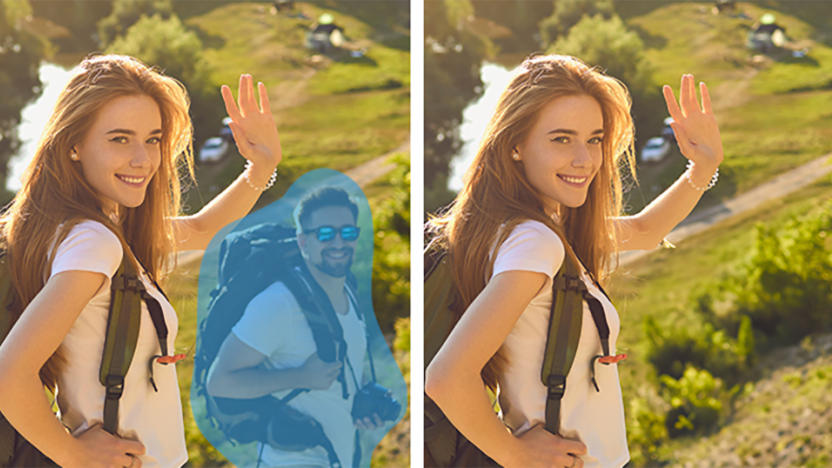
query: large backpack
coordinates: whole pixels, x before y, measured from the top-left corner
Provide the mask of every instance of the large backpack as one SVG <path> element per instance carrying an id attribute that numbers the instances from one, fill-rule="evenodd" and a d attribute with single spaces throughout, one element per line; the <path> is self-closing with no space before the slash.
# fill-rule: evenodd
<path id="1" fill-rule="evenodd" d="M 103 414 L 103 428 L 112 434 L 117 434 L 119 401 L 124 389 L 124 379 L 132 362 L 137 342 L 141 316 L 141 301 L 146 304 L 160 343 L 161 355 L 154 356 L 150 364 L 156 361 L 164 365 L 175 362 L 167 353 L 167 330 L 160 304 L 146 290 L 125 250 L 121 265 L 111 281 L 111 297 L 106 334 L 99 374 L 99 380 L 105 388 L 105 398 Z M 54 462 L 32 445 L 0 413 L 0 467 L 57 466 Z M 9 267 L 6 261 L 6 250 L 4 245 L 0 250 L 0 342 L 5 339 L 22 311 L 20 307 L 13 304 L 14 297 Z M 160 292 L 164 293 L 156 283 Z"/>
<path id="2" fill-rule="evenodd" d="M 541 380 L 547 389 L 545 430 L 558 435 L 560 427 L 560 405 L 566 386 L 566 378 L 576 353 L 581 330 L 584 300 L 588 304 L 602 343 L 603 356 L 599 355 L 593 361 L 593 382 L 598 390 L 594 377 L 594 361 L 601 358 L 601 363 L 608 364 L 609 358 L 609 330 L 602 306 L 596 298 L 588 293 L 586 286 L 580 277 L 581 267 L 571 255 L 566 255 L 562 266 L 553 279 L 552 290 L 553 294 L 546 348 L 541 373 Z M 424 307 L 425 315 L 424 364 L 426 369 L 447 338 L 463 312 L 453 276 L 448 252 L 441 236 L 426 231 L 426 247 L 424 253 Z M 500 466 L 497 462 L 489 457 L 460 433 L 447 418 L 439 407 L 425 394 L 424 399 L 424 461 L 426 467 L 459 467 L 474 468 Z"/>
<path id="3" fill-rule="evenodd" d="M 211 424 L 222 432 L 232 443 L 264 442 L 286 451 L 301 450 L 321 445 L 327 452 L 332 466 L 339 465 L 334 449 L 317 421 L 286 404 L 307 389 L 295 389 L 281 399 L 268 395 L 254 399 L 239 399 L 216 397 L 207 392 L 207 379 L 210 368 L 217 356 L 222 343 L 242 316 L 246 306 L 255 296 L 277 281 L 284 283 L 298 303 L 312 332 L 319 357 L 323 362 L 345 362 L 337 379 L 340 384 L 343 397 L 347 399 L 347 372 L 354 374 L 346 357 L 347 346 L 336 314 L 325 293 L 308 271 L 297 244 L 295 229 L 272 223 L 266 223 L 229 235 L 220 245 L 217 286 L 211 291 L 207 316 L 199 323 L 199 335 L 194 362 L 194 390 L 199 397 L 205 399 L 207 417 Z M 349 274 L 346 282 L 348 295 L 360 319 L 364 320 L 356 299 L 356 279 Z M 371 370 L 375 381 L 375 371 L 370 358 Z"/>

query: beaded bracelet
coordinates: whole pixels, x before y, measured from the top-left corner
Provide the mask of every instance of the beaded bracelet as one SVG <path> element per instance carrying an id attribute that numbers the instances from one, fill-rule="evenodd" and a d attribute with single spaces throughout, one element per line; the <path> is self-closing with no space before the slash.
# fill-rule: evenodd
<path id="1" fill-rule="evenodd" d="M 264 187 L 259 187 L 252 183 L 250 179 L 250 173 L 253 166 L 252 162 L 249 160 L 247 160 L 243 174 L 245 180 L 250 187 L 255 190 L 261 192 L 265 191 L 273 186 L 277 179 L 277 168 L 275 168 L 268 181 Z"/>
<path id="2" fill-rule="evenodd" d="M 690 175 L 692 169 L 694 165 L 693 161 L 688 160 L 687 169 L 685 173 L 685 177 L 688 183 L 696 190 L 702 192 L 706 191 L 714 187 L 718 181 L 719 173 L 719 169 L 717 168 L 712 177 L 709 183 L 704 187 L 700 187 L 695 184 L 692 180 Z"/>

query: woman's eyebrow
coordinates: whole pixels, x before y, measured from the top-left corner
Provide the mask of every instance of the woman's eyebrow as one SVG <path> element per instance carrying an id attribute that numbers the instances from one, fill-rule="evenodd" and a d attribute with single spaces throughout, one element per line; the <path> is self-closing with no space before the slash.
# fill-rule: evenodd
<path id="1" fill-rule="evenodd" d="M 549 134 L 562 133 L 572 135 L 577 135 L 578 133 L 577 131 L 570 129 L 566 129 L 561 128 L 552 130 L 546 133 Z M 596 129 L 590 134 L 593 135 L 605 133 L 603 129 Z"/>
<path id="2" fill-rule="evenodd" d="M 104 134 L 112 134 L 116 133 L 120 134 L 135 135 L 136 133 L 135 131 L 127 129 L 116 128 L 108 131 Z M 163 130 L 159 129 L 155 129 L 148 134 L 152 135 L 161 134 Z"/>

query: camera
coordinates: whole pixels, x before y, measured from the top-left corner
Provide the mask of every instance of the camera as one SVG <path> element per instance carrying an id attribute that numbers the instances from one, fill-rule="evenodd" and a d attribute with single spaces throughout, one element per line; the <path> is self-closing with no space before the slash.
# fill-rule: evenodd
<path id="1" fill-rule="evenodd" d="M 392 421 L 396 420 L 401 410 L 401 404 L 394 398 L 389 390 L 375 382 L 372 382 L 365 385 L 355 396 L 353 403 L 351 414 L 354 420 L 358 420 L 368 417 L 372 419 L 373 414 L 383 421 Z"/>

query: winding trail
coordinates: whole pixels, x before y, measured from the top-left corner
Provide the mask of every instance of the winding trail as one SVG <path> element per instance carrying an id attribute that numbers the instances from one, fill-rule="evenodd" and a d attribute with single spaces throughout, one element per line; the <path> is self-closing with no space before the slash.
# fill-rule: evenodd
<path id="1" fill-rule="evenodd" d="M 755 208 L 767 201 L 783 197 L 797 190 L 807 186 L 820 178 L 832 172 L 832 152 L 778 176 L 750 190 L 722 203 L 692 214 L 676 227 L 666 238 L 672 243 L 676 244 L 691 236 L 699 233 L 709 228 L 718 222 Z M 659 249 L 653 250 L 630 251 L 620 254 L 620 265 L 624 266 Z"/>

